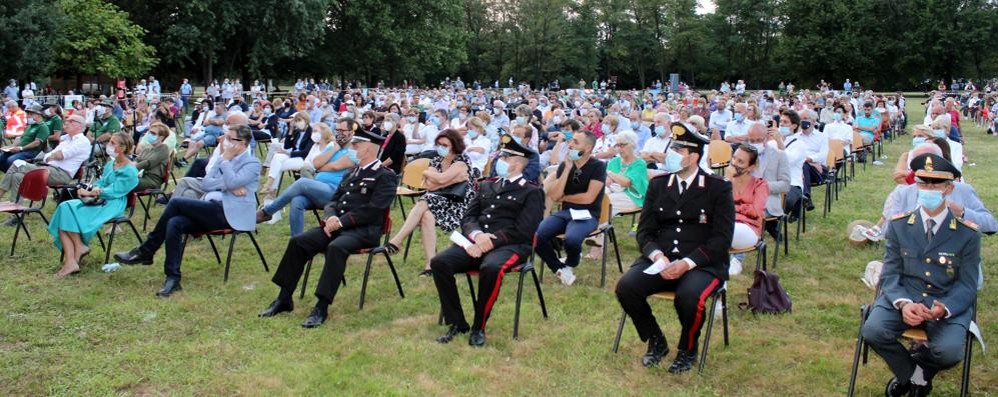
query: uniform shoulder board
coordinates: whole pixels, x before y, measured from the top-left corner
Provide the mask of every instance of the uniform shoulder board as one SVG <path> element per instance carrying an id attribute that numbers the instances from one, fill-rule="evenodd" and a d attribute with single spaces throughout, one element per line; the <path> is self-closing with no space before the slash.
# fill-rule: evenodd
<path id="1" fill-rule="evenodd" d="M 525 185 L 527 182 L 525 178 L 521 178 L 518 183 L 521 186 L 525 186 Z"/>
<path id="2" fill-rule="evenodd" d="M 969 220 L 962 218 L 956 218 L 957 222 L 973 230 L 978 231 L 979 231 L 979 226 L 975 223 Z"/>
<path id="3" fill-rule="evenodd" d="M 891 217 L 891 221 L 895 221 L 909 216 L 913 214 L 915 212 L 913 211 L 908 211 L 906 212 L 897 214 Z"/>

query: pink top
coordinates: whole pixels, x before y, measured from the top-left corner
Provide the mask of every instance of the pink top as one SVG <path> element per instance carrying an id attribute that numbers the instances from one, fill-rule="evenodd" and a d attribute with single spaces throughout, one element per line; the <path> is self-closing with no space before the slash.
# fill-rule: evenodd
<path id="1" fill-rule="evenodd" d="M 733 190 L 735 210 L 735 221 L 749 225 L 759 236 L 765 216 L 765 206 L 769 193 L 768 184 L 764 179 L 752 176 L 750 181 L 740 193 Z"/>

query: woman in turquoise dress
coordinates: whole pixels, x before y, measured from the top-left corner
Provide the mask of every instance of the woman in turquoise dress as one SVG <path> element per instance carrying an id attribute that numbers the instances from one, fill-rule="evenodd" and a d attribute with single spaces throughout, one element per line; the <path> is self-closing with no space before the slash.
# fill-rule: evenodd
<path id="1" fill-rule="evenodd" d="M 127 133 L 115 133 L 106 147 L 108 157 L 112 158 L 104 167 L 101 178 L 94 182 L 91 190 L 79 189 L 79 197 L 93 197 L 105 200 L 101 205 L 85 205 L 78 199 L 65 201 L 58 205 L 49 225 L 49 233 L 53 236 L 56 247 L 63 251 L 63 268 L 55 275 L 62 277 L 79 272 L 81 259 L 90 252 L 88 244 L 94 234 L 98 232 L 105 222 L 123 214 L 127 203 L 127 196 L 137 185 L 139 181 L 137 168 L 128 157 L 135 145 Z"/>

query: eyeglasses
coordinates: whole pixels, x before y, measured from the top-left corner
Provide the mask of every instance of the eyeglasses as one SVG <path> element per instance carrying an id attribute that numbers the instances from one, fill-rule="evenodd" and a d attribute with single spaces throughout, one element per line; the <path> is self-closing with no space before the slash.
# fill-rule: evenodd
<path id="1" fill-rule="evenodd" d="M 347 129 L 343 129 L 337 128 L 336 127 L 335 132 L 342 132 L 344 133 L 349 132 L 351 131 Z"/>

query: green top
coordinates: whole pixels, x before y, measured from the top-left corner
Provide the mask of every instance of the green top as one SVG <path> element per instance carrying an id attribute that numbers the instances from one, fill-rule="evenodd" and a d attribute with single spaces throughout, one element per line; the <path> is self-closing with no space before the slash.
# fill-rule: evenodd
<path id="1" fill-rule="evenodd" d="M 41 145 L 31 150 L 38 151 L 45 149 L 47 139 L 50 133 L 48 125 L 43 122 L 28 126 L 19 141 L 18 146 L 25 146 L 36 140 L 41 141 Z"/>
<path id="2" fill-rule="evenodd" d="M 157 186 L 161 184 L 165 171 L 166 166 L 170 153 L 170 147 L 164 144 L 146 147 L 135 159 L 137 169 L 144 171 L 140 181 L 140 186 Z"/>
<path id="3" fill-rule="evenodd" d="M 94 138 L 99 137 L 107 133 L 114 133 L 121 130 L 121 125 L 119 120 L 114 116 L 112 115 L 105 119 L 99 119 L 95 118 L 91 128 Z"/>
<path id="4" fill-rule="evenodd" d="M 643 206 L 649 181 L 646 161 L 638 157 L 621 173 L 622 163 L 621 157 L 617 156 L 609 161 L 607 167 L 607 171 L 620 174 L 630 179 L 631 185 L 624 190 L 625 194 L 639 207 Z"/>

